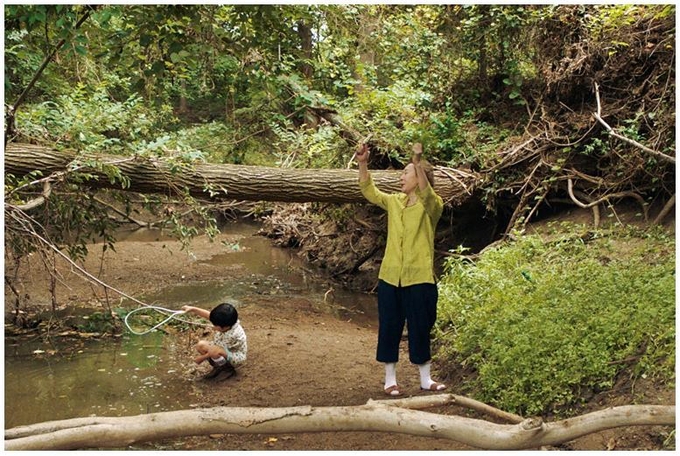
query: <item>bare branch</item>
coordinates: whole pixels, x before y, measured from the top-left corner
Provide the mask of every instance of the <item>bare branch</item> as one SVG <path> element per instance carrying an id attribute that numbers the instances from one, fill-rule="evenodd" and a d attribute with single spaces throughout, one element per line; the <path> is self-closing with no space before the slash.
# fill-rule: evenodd
<path id="1" fill-rule="evenodd" d="M 15 220 L 21 225 L 26 227 L 27 233 L 35 238 L 47 247 L 52 250 L 66 261 L 73 267 L 85 276 L 86 280 L 88 280 L 111 290 L 124 297 L 143 306 L 149 305 L 113 287 L 107 284 L 91 274 L 73 261 L 58 248 L 35 231 L 30 224 L 23 223 L 21 219 L 17 216 L 16 211 L 6 211 L 6 214 Z"/>
<path id="2" fill-rule="evenodd" d="M 125 218 L 131 222 L 141 227 L 151 227 L 153 224 L 153 222 L 146 222 L 135 219 L 128 214 L 112 205 L 96 197 L 93 197 L 93 200 L 102 205 L 106 207 Z"/>
<path id="3" fill-rule="evenodd" d="M 43 190 L 42 195 L 26 203 L 19 205 L 9 205 L 17 209 L 24 211 L 28 211 L 40 206 L 48 199 L 51 193 L 52 189 L 51 185 L 48 179 L 43 182 Z"/>
<path id="4" fill-rule="evenodd" d="M 662 160 L 668 162 L 675 164 L 675 157 L 670 156 L 658 151 L 654 150 L 635 141 L 619 134 L 601 118 L 601 108 L 599 90 L 598 84 L 595 83 L 596 96 L 597 102 L 597 112 L 592 115 L 603 125 L 610 135 L 616 138 L 634 146 L 648 153 L 653 155 Z"/>
<path id="5" fill-rule="evenodd" d="M 587 204 L 585 204 L 578 200 L 574 194 L 573 187 L 573 182 L 570 177 L 568 180 L 568 192 L 570 197 L 575 204 L 582 208 L 590 208 L 610 199 L 629 197 L 636 199 L 641 206 L 644 216 L 646 222 L 648 219 L 648 213 L 647 204 L 641 196 L 633 192 L 621 192 L 605 195 L 598 199 Z"/>
<path id="6" fill-rule="evenodd" d="M 675 205 L 675 193 L 670 199 L 664 206 L 653 222 L 655 224 L 660 224 L 666 216 L 671 210 Z"/>
<path id="7" fill-rule="evenodd" d="M 443 415 L 398 407 L 382 401 L 373 401 L 361 406 L 317 407 L 308 406 L 273 408 L 239 407 L 218 407 L 203 409 L 171 411 L 124 417 L 93 417 L 49 422 L 5 430 L 5 450 L 43 450 L 122 447 L 141 442 L 200 435 L 221 434 L 263 434 L 337 432 L 390 432 L 454 440 L 477 448 L 502 450 L 535 448 L 563 443 L 588 434 L 622 426 L 661 425 L 675 425 L 675 406 L 651 405 L 636 405 L 615 407 L 548 424 L 539 418 L 529 418 L 518 423 L 505 425 L 459 416 Z"/>

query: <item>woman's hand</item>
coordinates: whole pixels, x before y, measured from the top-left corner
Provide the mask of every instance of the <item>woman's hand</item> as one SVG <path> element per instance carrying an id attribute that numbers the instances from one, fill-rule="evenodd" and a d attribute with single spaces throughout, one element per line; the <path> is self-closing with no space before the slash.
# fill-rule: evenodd
<path id="1" fill-rule="evenodd" d="M 367 163 L 369 156 L 369 149 L 367 144 L 363 143 L 358 146 L 356 153 L 356 159 L 358 163 Z"/>
<path id="2" fill-rule="evenodd" d="M 419 163 L 423 152 L 423 147 L 421 143 L 414 143 L 412 147 L 413 153 L 412 161 L 415 164 Z"/>

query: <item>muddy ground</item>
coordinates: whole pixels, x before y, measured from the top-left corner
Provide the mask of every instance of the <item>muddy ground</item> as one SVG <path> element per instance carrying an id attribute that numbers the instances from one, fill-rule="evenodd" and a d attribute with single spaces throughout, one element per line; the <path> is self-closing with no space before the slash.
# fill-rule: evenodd
<path id="1" fill-rule="evenodd" d="M 188 387 L 205 393 L 199 406 L 281 407 L 307 405 L 316 406 L 343 406 L 364 404 L 371 399 L 384 399 L 382 388 L 383 367 L 374 360 L 377 331 L 376 322 L 369 319 L 342 319 L 322 309 L 315 303 L 301 298 L 287 299 L 285 295 L 272 295 L 263 290 L 261 298 L 249 303 L 239 312 L 242 324 L 248 335 L 249 359 L 236 376 L 219 383 L 195 381 L 208 366 L 197 367 L 191 362 L 193 341 L 201 335 L 199 330 L 184 332 L 176 338 L 176 359 L 182 368 L 182 379 Z M 116 253 L 109 252 L 103 262 L 94 250 L 84 265 L 112 286 L 136 296 L 184 281 L 215 280 L 233 273 L 229 269 L 195 261 L 213 256 L 222 244 L 199 239 L 190 246 L 194 257 L 187 256 L 176 242 L 126 242 L 116 245 Z M 455 441 L 390 433 L 346 432 L 328 432 L 312 434 L 255 435 L 220 435 L 190 438 L 175 442 L 162 442 L 137 449 L 309 450 L 475 450 Z M 551 449 L 594 450 L 621 449 L 662 449 L 663 439 L 658 427 L 638 427 L 599 432 Z M 74 276 L 70 267 L 61 264 L 62 278 L 57 290 L 63 305 L 103 296 L 101 290 Z M 633 398 L 626 389 L 592 398 L 590 410 L 602 409 L 608 406 L 632 403 Z M 407 395 L 420 395 L 416 368 L 403 361 L 399 366 L 398 378 Z M 25 277 L 23 285 L 31 291 L 31 301 L 48 303 L 44 273 Z M 643 390 L 638 386 L 635 391 L 638 399 L 646 395 L 647 403 L 674 403 L 672 391 Z M 489 419 L 462 408 L 452 406 L 428 410 L 433 413 L 454 414 Z M 456 383 L 452 383 L 448 392 L 457 393 Z M 404 350 L 401 359 L 408 359 Z M 434 378 L 438 377 L 435 363 Z"/>

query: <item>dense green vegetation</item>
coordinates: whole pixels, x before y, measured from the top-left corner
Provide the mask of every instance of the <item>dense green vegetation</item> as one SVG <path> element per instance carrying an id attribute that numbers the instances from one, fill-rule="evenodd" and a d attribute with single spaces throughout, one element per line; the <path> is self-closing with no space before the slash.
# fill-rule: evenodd
<path id="1" fill-rule="evenodd" d="M 247 164 L 306 168 L 346 168 L 359 137 L 370 141 L 373 168 L 401 167 L 408 159 L 410 142 L 421 141 L 434 164 L 480 172 L 481 183 L 470 198 L 488 225 L 498 226 L 485 243 L 519 232 L 531 220 L 564 207 L 614 205 L 626 199 L 634 202 L 648 221 L 675 192 L 675 5 L 575 5 L 527 6 L 505 5 L 192 5 L 5 5 L 5 141 L 144 159 L 149 157 L 189 166 L 195 162 Z M 474 374 L 474 384 L 466 385 L 478 398 L 519 413 L 541 413 L 577 403 L 584 390 L 606 390 L 619 375 L 672 378 L 674 367 L 674 240 L 656 231 L 606 231 L 576 227 L 549 241 L 529 235 L 481 254 L 474 262 L 459 256 L 447 261 L 442 283 L 438 360 L 451 372 L 463 368 Z M 214 230 L 218 206 L 182 194 L 132 196 L 123 192 L 98 192 L 87 186 L 88 173 L 74 170 L 48 177 L 38 170 L 27 176 L 5 175 L 5 257 L 10 268 L 31 252 L 41 252 L 49 269 L 51 254 L 33 235 L 38 234 L 78 258 L 87 253 L 87 240 L 103 236 L 115 248 L 111 203 L 129 214 L 141 207 L 164 219 L 179 237 L 189 238 L 201 231 L 167 206 L 191 206 L 203 219 L 204 232 Z M 51 183 L 51 195 L 44 204 L 25 212 L 18 208 L 41 194 L 43 182 Z M 462 219 L 470 208 L 448 207 L 442 224 Z M 352 213 L 325 205 L 309 211 L 310 216 Z M 448 236 L 438 250 L 456 250 L 464 241 Z M 599 113 L 619 136 L 612 136 L 592 114 Z M 447 229 L 458 234 L 476 230 L 472 223 Z M 110 176 L 125 188 L 125 178 L 108 165 Z"/>
<path id="2" fill-rule="evenodd" d="M 536 414 L 565 411 L 565 406 L 577 405 L 587 391 L 593 393 L 611 388 L 619 374 L 633 379 L 653 377 L 665 381 L 673 380 L 675 365 L 675 239 L 660 231 L 643 231 L 632 229 L 605 231 L 590 231 L 584 226 L 554 226 L 549 239 L 536 235 L 523 236 L 508 245 L 486 251 L 475 263 L 463 257 L 452 257 L 447 263 L 447 272 L 440 285 L 441 312 L 439 322 L 440 360 L 451 373 L 461 369 L 476 373 L 474 382 L 465 386 L 482 400 L 521 414 Z"/>

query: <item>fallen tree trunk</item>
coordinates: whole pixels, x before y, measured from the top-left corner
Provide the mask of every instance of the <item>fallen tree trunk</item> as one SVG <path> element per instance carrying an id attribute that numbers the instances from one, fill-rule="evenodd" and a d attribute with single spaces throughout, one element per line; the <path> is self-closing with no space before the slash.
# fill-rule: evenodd
<path id="1" fill-rule="evenodd" d="M 340 169 L 300 169 L 237 165 L 195 164 L 182 166 L 160 159 L 98 155 L 82 156 L 70 151 L 57 151 L 46 147 L 27 144 L 11 143 L 6 146 L 4 157 L 6 174 L 22 177 L 36 170 L 40 171 L 44 177 L 54 173 L 63 175 L 76 169 L 80 172 L 92 174 L 96 178 L 88 180 L 87 185 L 97 188 L 110 188 L 141 193 L 154 193 L 174 195 L 185 188 L 193 198 L 212 201 L 235 200 L 293 202 L 321 202 L 352 203 L 365 201 L 359 190 L 357 170 Z M 436 190 L 446 203 L 456 205 L 466 201 L 479 178 L 474 174 L 449 168 L 436 168 Z M 399 171 L 371 171 L 379 188 L 390 192 L 399 191 Z M 130 184 L 125 187 L 118 180 L 113 182 L 98 164 L 117 167 Z"/>
<path id="2" fill-rule="evenodd" d="M 513 450 L 560 444 L 591 433 L 623 426 L 656 425 L 675 425 L 675 406 L 637 405 L 615 407 L 552 423 L 546 423 L 536 418 L 526 419 L 519 423 L 506 425 L 458 416 L 442 415 L 403 408 L 409 406 L 409 399 L 397 401 L 371 401 L 361 406 L 329 407 L 314 407 L 308 406 L 279 408 L 218 407 L 203 409 L 173 411 L 125 417 L 96 417 L 57 421 L 6 430 L 5 450 L 58 450 L 92 448 L 120 448 L 134 444 L 165 439 L 216 434 L 264 434 L 330 432 L 391 432 L 449 439 L 482 449 Z M 440 395 L 440 402 L 455 403 L 455 395 Z"/>

